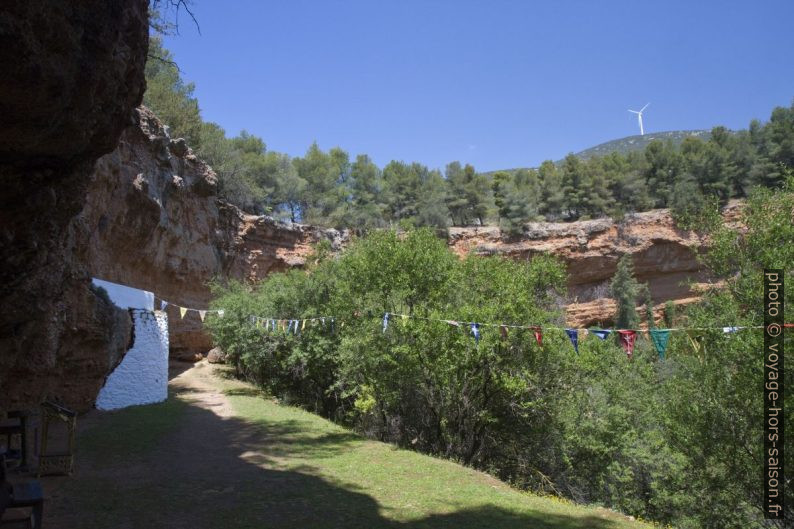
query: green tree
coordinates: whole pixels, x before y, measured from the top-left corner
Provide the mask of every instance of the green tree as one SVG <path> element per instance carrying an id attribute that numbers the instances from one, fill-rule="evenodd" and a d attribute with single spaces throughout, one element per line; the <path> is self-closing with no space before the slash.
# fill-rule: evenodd
<path id="1" fill-rule="evenodd" d="M 445 169 L 445 178 L 447 185 L 447 205 L 454 225 L 464 226 L 467 222 L 468 206 L 468 200 L 466 196 L 466 181 L 462 166 L 459 162 L 455 161 L 448 164 Z"/>
<path id="2" fill-rule="evenodd" d="M 416 216 L 421 184 L 421 173 L 424 168 L 419 164 L 409 164 L 399 161 L 392 161 L 384 167 L 383 174 L 389 221 L 397 221 L 411 219 Z"/>
<path id="3" fill-rule="evenodd" d="M 509 172 L 503 171 L 498 171 L 492 177 L 491 186 L 497 211 L 499 218 L 506 217 L 507 211 L 506 202 L 507 196 L 511 190 L 513 178 Z"/>
<path id="4" fill-rule="evenodd" d="M 552 161 L 546 160 L 541 165 L 538 170 L 538 175 L 540 183 L 541 196 L 540 207 L 540 212 L 546 216 L 547 220 L 556 220 L 562 214 L 564 199 L 562 188 L 562 177 L 560 172 Z"/>
<path id="5" fill-rule="evenodd" d="M 448 187 L 447 194 L 447 205 L 454 223 L 458 225 L 465 225 L 475 222 L 482 225 L 487 217 L 492 199 L 490 185 L 486 176 L 476 172 L 473 166 L 467 164 L 463 167 L 456 161 L 446 165 L 445 175 Z"/>
<path id="6" fill-rule="evenodd" d="M 386 226 L 385 215 L 386 206 L 384 192 L 384 184 L 381 171 L 367 155 L 358 155 L 351 167 L 348 183 L 350 197 L 349 201 L 344 207 L 344 217 L 337 222 L 338 226 L 354 228 L 357 232 L 362 233 L 374 228 L 381 228 Z"/>
<path id="7" fill-rule="evenodd" d="M 722 286 L 706 293 L 702 302 L 687 311 L 688 326 L 718 328 L 698 332 L 696 348 L 689 340 L 681 341 L 676 358 L 675 374 L 664 388 L 670 399 L 665 407 L 667 430 L 670 444 L 679 447 L 686 459 L 691 490 L 697 490 L 700 506 L 694 514 L 697 527 L 722 528 L 758 528 L 771 526 L 763 521 L 764 502 L 763 488 L 758 486 L 760 463 L 765 458 L 763 437 L 763 372 L 757 356 L 763 349 L 763 333 L 752 328 L 725 334 L 720 326 L 758 326 L 764 322 L 763 305 L 760 301 L 764 269 L 783 269 L 786 282 L 793 279 L 790 264 L 794 258 L 794 226 L 791 221 L 791 213 L 794 209 L 794 178 L 789 177 L 783 189 L 756 189 L 750 196 L 742 214 L 743 230 L 737 231 L 720 223 L 710 233 L 712 244 L 704 259 L 711 274 L 723 281 Z M 787 521 L 794 513 L 794 492 L 787 486 L 782 500 Z M 790 321 L 794 298 L 790 288 L 785 293 L 785 320 Z M 790 335 L 785 335 L 785 360 L 789 361 L 792 347 Z M 789 369 L 781 373 L 785 384 L 794 383 L 793 370 Z M 784 465 L 794 465 L 794 454 L 786 449 Z M 783 418 L 786 431 L 794 427 L 791 413 Z M 794 406 L 791 393 L 785 393 L 784 407 Z"/>
<path id="8" fill-rule="evenodd" d="M 307 183 L 306 191 L 305 206 L 302 212 L 304 221 L 309 223 L 328 224 L 335 211 L 342 206 L 347 198 L 347 193 L 345 186 L 350 170 L 349 157 L 342 149 L 334 148 L 326 153 L 314 141 L 303 158 L 294 158 L 293 162 L 298 176 Z"/>
<path id="9" fill-rule="evenodd" d="M 637 300 L 642 290 L 634 275 L 632 257 L 626 253 L 618 261 L 616 272 L 612 279 L 610 287 L 610 291 L 612 298 L 617 302 L 617 310 L 615 322 L 615 326 L 620 329 L 633 329 L 637 328 L 639 321 L 636 309 Z"/>
<path id="10" fill-rule="evenodd" d="M 757 158 L 753 164 L 750 175 L 754 184 L 769 187 L 779 186 L 784 180 L 785 171 L 794 167 L 794 101 L 789 108 L 781 107 L 776 107 L 772 112 L 769 122 L 762 126 L 757 122 L 751 122 L 749 130 L 750 140 L 757 152 Z"/>
<path id="11" fill-rule="evenodd" d="M 654 140 L 650 142 L 644 151 L 646 165 L 643 174 L 646 183 L 654 206 L 659 208 L 668 207 L 675 184 L 681 176 L 683 169 L 683 160 L 671 141 Z"/>
<path id="12" fill-rule="evenodd" d="M 571 220 L 575 220 L 585 213 L 587 206 L 587 195 L 591 190 L 591 186 L 584 169 L 584 162 L 578 157 L 573 154 L 568 154 L 563 161 L 561 168 L 561 184 L 563 200 L 562 206 L 566 216 Z"/>
<path id="13" fill-rule="evenodd" d="M 446 203 L 446 188 L 444 180 L 440 172 L 436 170 L 431 171 L 423 171 L 419 195 L 419 199 L 416 216 L 416 227 L 423 227 L 446 228 L 449 224 L 450 215 Z"/>
<path id="14" fill-rule="evenodd" d="M 200 146 L 200 131 L 202 124 L 198 101 L 194 95 L 195 87 L 193 83 L 185 83 L 182 79 L 178 68 L 170 51 L 163 47 L 161 37 L 152 35 L 149 41 L 149 52 L 145 68 L 145 74 L 147 86 L 142 103 L 149 108 L 169 127 L 171 138 L 185 138 L 189 144 L 195 149 Z"/>

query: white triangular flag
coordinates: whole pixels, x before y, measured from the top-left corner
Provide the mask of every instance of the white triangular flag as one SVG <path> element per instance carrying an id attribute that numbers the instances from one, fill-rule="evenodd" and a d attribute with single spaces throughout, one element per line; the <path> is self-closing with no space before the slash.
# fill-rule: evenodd
<path id="1" fill-rule="evenodd" d="M 199 310 L 199 315 L 202 322 L 204 321 L 206 314 L 206 310 Z"/>
<path id="2" fill-rule="evenodd" d="M 225 312 L 225 311 L 221 309 L 222 310 L 218 310 L 218 316 L 222 318 L 224 316 Z"/>
<path id="3" fill-rule="evenodd" d="M 180 318 L 184 318 L 185 315 L 188 309 L 184 307 L 179 307 L 180 314 Z"/>

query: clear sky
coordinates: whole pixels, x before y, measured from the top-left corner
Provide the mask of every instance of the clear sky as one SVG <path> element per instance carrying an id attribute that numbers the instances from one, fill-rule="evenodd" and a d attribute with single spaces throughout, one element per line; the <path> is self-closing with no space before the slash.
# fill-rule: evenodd
<path id="1" fill-rule="evenodd" d="M 193 0 L 193 9 L 200 25 L 201 34 L 182 12 L 179 35 L 165 39 L 187 81 L 194 81 L 204 120 L 217 122 L 232 136 L 244 129 L 263 138 L 269 149 L 301 156 L 315 139 L 323 150 L 338 145 L 353 155 L 367 153 L 381 166 L 393 159 L 420 162 L 437 169 L 456 159 L 482 170 L 529 166 L 614 139 L 638 133 L 636 116 L 626 111 L 651 103 L 644 115 L 645 132 L 724 126 L 745 129 L 752 118 L 766 120 L 774 106 L 790 106 L 794 97 L 794 1 L 684 1 L 378 0 L 233 0 Z"/>

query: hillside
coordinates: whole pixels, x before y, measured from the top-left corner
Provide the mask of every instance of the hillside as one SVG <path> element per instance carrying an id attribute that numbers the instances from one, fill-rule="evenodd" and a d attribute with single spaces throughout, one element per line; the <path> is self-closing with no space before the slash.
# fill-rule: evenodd
<path id="1" fill-rule="evenodd" d="M 654 140 L 667 141 L 671 141 L 674 146 L 678 146 L 688 137 L 695 137 L 707 142 L 712 133 L 707 130 L 678 130 L 676 131 L 670 131 L 649 133 L 644 135 L 634 135 L 608 141 L 583 150 L 573 154 L 581 159 L 586 160 L 595 156 L 604 156 L 614 152 L 622 154 L 644 150 L 646 146 Z M 512 172 L 527 168 L 512 168 L 489 171 L 485 173 L 489 175 L 502 170 Z M 559 164 L 563 160 L 558 160 L 554 163 Z"/>
<path id="2" fill-rule="evenodd" d="M 588 159 L 594 156 L 603 156 L 615 152 L 622 154 L 626 154 L 630 152 L 641 151 L 650 143 L 655 140 L 666 141 L 670 141 L 676 146 L 680 145 L 687 137 L 695 137 L 707 142 L 711 135 L 709 130 L 679 130 L 677 131 L 671 131 L 651 133 L 643 135 L 635 135 L 605 142 L 590 148 L 575 153 L 576 156 L 582 159 Z"/>

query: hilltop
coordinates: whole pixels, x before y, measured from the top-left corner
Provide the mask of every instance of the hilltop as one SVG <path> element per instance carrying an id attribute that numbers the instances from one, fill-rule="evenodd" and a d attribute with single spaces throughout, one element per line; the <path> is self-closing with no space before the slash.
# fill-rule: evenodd
<path id="1" fill-rule="evenodd" d="M 669 141 L 677 148 L 686 138 L 691 137 L 697 138 L 703 141 L 708 141 L 711 136 L 710 130 L 677 130 L 651 133 L 643 135 L 634 135 L 608 141 L 572 154 L 584 161 L 597 156 L 604 156 L 616 152 L 620 154 L 643 151 L 654 140 Z M 482 173 L 489 175 L 501 171 L 514 172 L 523 169 L 530 169 L 528 166 L 508 169 L 499 169 Z M 563 159 L 559 159 L 554 163 L 560 165 Z"/>

